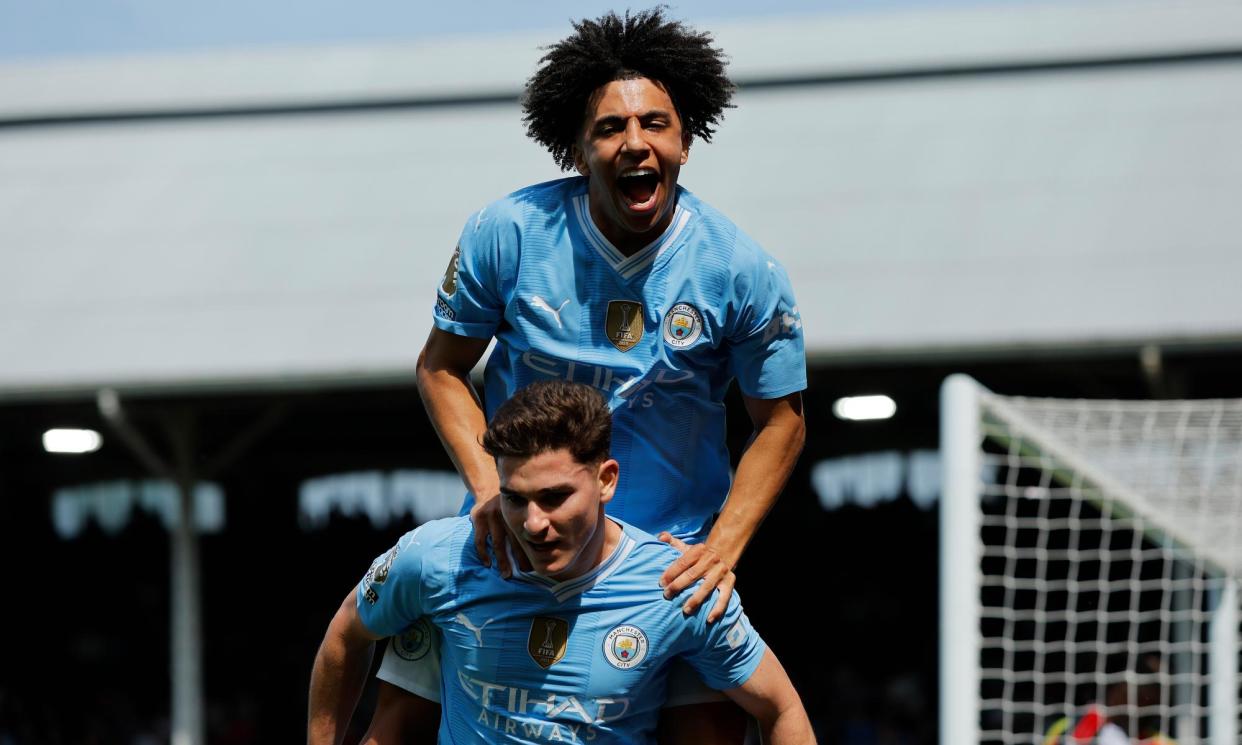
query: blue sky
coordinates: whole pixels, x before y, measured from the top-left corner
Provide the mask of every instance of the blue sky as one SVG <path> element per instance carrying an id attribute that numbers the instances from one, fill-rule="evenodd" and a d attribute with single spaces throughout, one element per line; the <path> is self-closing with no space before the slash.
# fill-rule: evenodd
<path id="1" fill-rule="evenodd" d="M 610 9 L 625 10 L 627 4 L 594 0 L 453 0 L 365 0 L 351 3 L 333 0 L 0 0 L 0 58 L 10 59 L 164 51 L 379 40 L 400 41 L 447 35 L 547 29 L 559 32 L 571 18 L 591 17 Z M 677 0 L 669 2 L 673 15 L 705 27 L 713 21 L 761 16 L 794 15 L 828 12 L 871 12 L 897 6 L 963 4 L 961 0 Z M 1013 2 L 1017 0 L 964 0 L 973 3 Z M 650 3 L 635 3 L 632 8 L 648 8 Z"/>

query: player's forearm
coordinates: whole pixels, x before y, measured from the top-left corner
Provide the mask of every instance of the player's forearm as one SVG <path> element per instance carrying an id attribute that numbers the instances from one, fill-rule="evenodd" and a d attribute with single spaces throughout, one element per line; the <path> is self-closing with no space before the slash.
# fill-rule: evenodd
<path id="1" fill-rule="evenodd" d="M 426 365 L 420 360 L 418 371 L 419 389 L 430 419 L 441 441 L 467 487 L 478 498 L 487 499 L 498 493 L 499 485 L 494 459 L 482 449 L 480 440 L 486 427 L 485 416 L 480 402 L 467 374 L 447 368 L 438 368 Z"/>
<path id="2" fill-rule="evenodd" d="M 743 686 L 725 691 L 728 696 L 758 721 L 765 745 L 813 745 L 815 740 L 808 716 L 799 696 L 783 667 L 770 648 L 765 650 L 759 665 Z"/>
<path id="3" fill-rule="evenodd" d="M 799 704 L 795 706 L 789 706 L 778 714 L 776 718 L 768 721 L 760 721 L 760 729 L 762 736 L 762 742 L 766 745 L 814 745 L 816 741 L 809 719 L 804 708 Z"/>
<path id="4" fill-rule="evenodd" d="M 371 639 L 350 634 L 339 613 L 331 624 L 317 653 L 312 670 L 309 699 L 308 728 L 307 745 L 338 745 L 343 739 L 350 720 L 362 691 L 371 662 L 373 643 Z"/>
<path id="5" fill-rule="evenodd" d="M 805 423 L 799 411 L 780 413 L 769 418 L 758 430 L 740 460 L 729 495 L 706 543 L 734 568 L 762 522 L 777 500 L 795 465 L 805 440 Z"/>

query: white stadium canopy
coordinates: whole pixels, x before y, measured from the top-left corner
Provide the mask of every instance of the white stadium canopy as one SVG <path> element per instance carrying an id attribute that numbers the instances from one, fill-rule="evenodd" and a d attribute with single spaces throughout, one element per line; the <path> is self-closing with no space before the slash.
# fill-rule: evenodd
<path id="1" fill-rule="evenodd" d="M 713 143 L 697 143 L 681 182 L 728 214 L 788 267 L 794 279 L 810 353 L 815 361 L 1172 343 L 1207 344 L 1242 342 L 1242 145 L 1242 4 L 1206 0 L 1199 2 L 1018 3 L 977 8 L 897 10 L 714 27 L 742 89 Z M 550 158 L 524 136 L 516 98 L 544 46 L 567 29 L 535 35 L 449 39 L 430 44 L 288 49 L 5 63 L 0 72 L 0 398 L 91 394 L 103 385 L 134 391 L 264 387 L 408 379 L 430 322 L 433 293 L 466 215 L 513 188 L 559 175 Z"/>

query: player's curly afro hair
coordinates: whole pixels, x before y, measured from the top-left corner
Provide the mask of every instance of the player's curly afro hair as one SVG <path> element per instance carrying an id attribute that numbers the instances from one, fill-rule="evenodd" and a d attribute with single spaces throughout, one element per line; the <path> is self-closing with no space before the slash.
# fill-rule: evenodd
<path id="1" fill-rule="evenodd" d="M 668 93 L 682 121 L 683 133 L 709 142 L 735 89 L 725 73 L 725 57 L 709 33 L 700 33 L 666 17 L 664 6 L 622 17 L 611 12 L 595 20 L 574 21 L 575 33 L 548 48 L 540 63 L 540 67 L 527 83 L 523 104 L 527 135 L 548 149 L 563 171 L 574 168 L 573 148 L 578 139 L 593 92 L 610 81 L 643 77 L 660 82 Z"/>

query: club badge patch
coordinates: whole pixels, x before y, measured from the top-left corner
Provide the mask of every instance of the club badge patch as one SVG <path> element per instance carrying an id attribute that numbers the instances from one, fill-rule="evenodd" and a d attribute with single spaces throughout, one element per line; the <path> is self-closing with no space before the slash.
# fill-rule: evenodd
<path id="1" fill-rule="evenodd" d="M 424 618 L 420 618 L 412 626 L 402 633 L 392 638 L 392 647 L 395 653 L 404 660 L 413 661 L 423 658 L 430 651 L 433 637 L 428 621 Z"/>
<path id="2" fill-rule="evenodd" d="M 622 352 L 627 352 L 641 340 L 644 332 L 644 322 L 641 302 L 614 300 L 608 302 L 605 324 L 605 332 L 609 341 Z"/>
<path id="3" fill-rule="evenodd" d="M 538 616 L 533 619 L 528 637 L 528 652 L 533 660 L 542 668 L 547 669 L 562 659 L 566 653 L 569 631 L 569 625 L 567 621 L 559 618 Z"/>
<path id="4" fill-rule="evenodd" d="M 386 581 L 394 561 L 399 551 L 399 547 L 395 546 L 390 549 L 374 567 L 371 580 L 372 584 L 381 585 Z"/>
<path id="5" fill-rule="evenodd" d="M 648 648 L 648 640 L 644 632 L 636 626 L 622 625 L 611 630 L 606 637 L 603 646 L 603 651 L 607 660 L 613 667 L 624 670 L 632 669 L 645 659 Z"/>
<path id="6" fill-rule="evenodd" d="M 369 568 L 365 574 L 362 583 L 364 597 L 368 603 L 374 605 L 378 600 L 377 587 L 383 584 L 387 579 L 393 563 L 399 551 L 399 546 L 394 546 L 384 555 L 378 558 Z"/>
<path id="7" fill-rule="evenodd" d="M 458 270 L 460 254 L 460 245 L 458 244 L 455 248 L 443 278 L 440 289 L 443 294 L 447 297 L 452 297 L 455 293 L 457 289 L 458 279 Z"/>
<path id="8" fill-rule="evenodd" d="M 666 343 L 676 348 L 683 348 L 688 346 L 698 339 L 702 332 L 703 326 L 702 316 L 695 307 L 687 303 L 677 303 L 665 315 L 663 323 L 663 336 Z"/>

